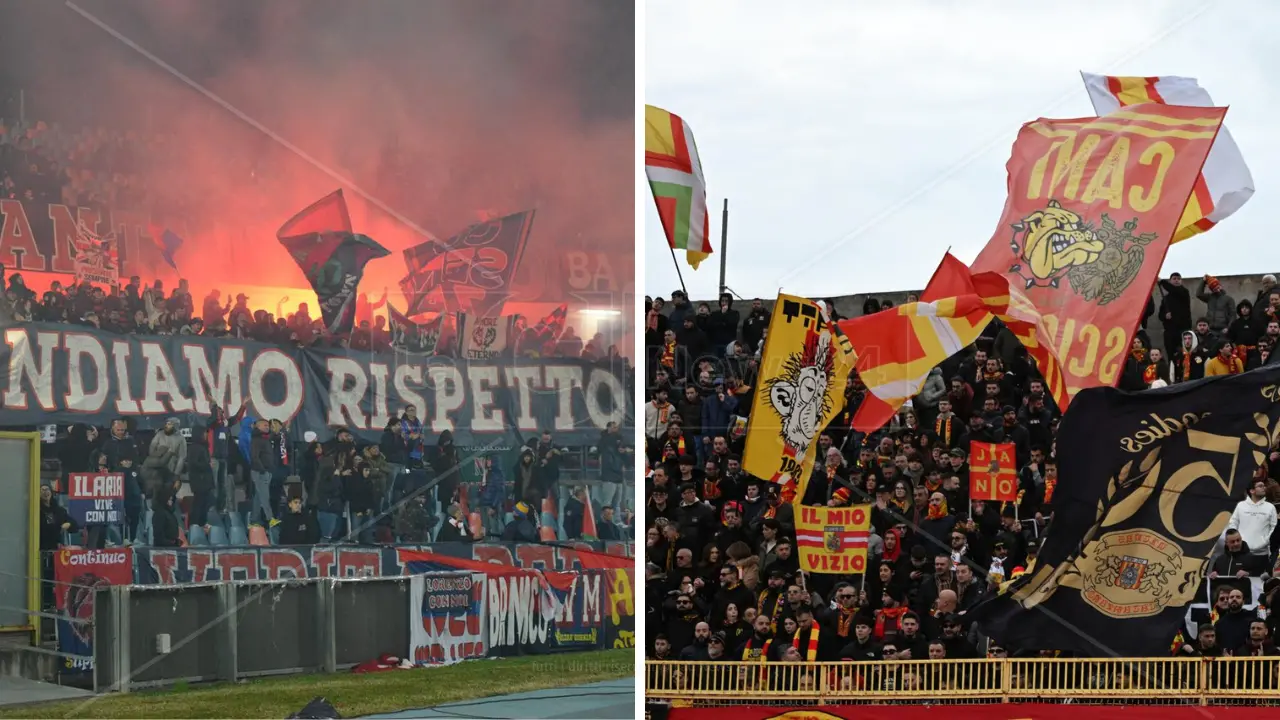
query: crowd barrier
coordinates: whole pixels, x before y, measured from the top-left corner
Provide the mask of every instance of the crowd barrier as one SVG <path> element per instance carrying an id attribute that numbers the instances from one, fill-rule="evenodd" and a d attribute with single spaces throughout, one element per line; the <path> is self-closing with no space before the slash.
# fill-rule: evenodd
<path id="1" fill-rule="evenodd" d="M 233 681 L 252 677 L 308 672 L 335 672 L 390 654 L 423 665 L 446 664 L 478 658 L 634 647 L 634 572 L 630 569 L 607 569 L 572 572 L 502 569 L 491 573 L 475 571 L 432 572 L 391 578 L 327 578 L 265 582 L 248 581 L 175 585 L 123 585 L 98 588 L 92 605 L 91 654 L 67 669 L 91 673 L 96 692 L 121 692 L 182 682 Z"/>
<path id="2" fill-rule="evenodd" d="M 734 706 L 735 712 L 754 705 L 772 705 L 769 716 L 778 716 L 777 705 L 964 704 L 1067 702 L 1082 704 L 1182 705 L 1265 704 L 1280 707 L 1280 657 L 1244 657 L 1236 658 L 997 659 L 814 663 L 774 663 L 649 661 L 645 663 L 646 699 L 670 702 L 673 708 L 708 708 Z M 750 711 L 736 716 L 751 717 Z"/>

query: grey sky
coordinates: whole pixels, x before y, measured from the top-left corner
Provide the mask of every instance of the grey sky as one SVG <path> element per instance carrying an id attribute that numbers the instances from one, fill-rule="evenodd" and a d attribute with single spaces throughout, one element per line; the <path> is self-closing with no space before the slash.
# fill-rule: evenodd
<path id="1" fill-rule="evenodd" d="M 722 198 L 730 199 L 728 286 L 745 297 L 772 296 L 781 288 L 801 295 L 824 296 L 922 287 L 946 248 L 970 263 L 993 233 L 1005 199 L 1005 166 L 1018 126 L 1037 117 L 1082 117 L 1094 114 L 1078 71 L 1120 75 L 1179 75 L 1196 77 L 1218 105 L 1231 105 L 1226 122 L 1251 169 L 1257 191 L 1248 205 L 1209 233 L 1172 247 L 1162 270 L 1192 276 L 1280 271 L 1280 238 L 1271 222 L 1274 189 L 1280 180 L 1279 88 L 1274 80 L 1280 57 L 1273 30 L 1280 26 L 1280 4 L 1263 0 L 1079 0 L 1070 4 L 924 0 L 807 0 L 792 6 L 749 0 L 647 0 L 646 101 L 683 116 L 693 129 L 707 180 L 712 234 L 718 254 Z M 651 200 L 645 229 L 645 293 L 666 297 L 679 283 Z M 718 284 L 719 254 L 694 272 L 680 260 L 691 297 L 713 298 Z"/>

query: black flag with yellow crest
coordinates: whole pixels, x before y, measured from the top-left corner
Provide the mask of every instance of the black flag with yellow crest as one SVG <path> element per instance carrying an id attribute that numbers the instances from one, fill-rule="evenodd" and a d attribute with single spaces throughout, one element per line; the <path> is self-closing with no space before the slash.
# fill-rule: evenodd
<path id="1" fill-rule="evenodd" d="M 1213 547 L 1226 526 L 1236 503 L 1245 497 L 1250 480 L 1280 438 L 1280 366 L 1266 366 L 1250 373 L 1212 378 L 1133 394 L 1102 387 L 1079 392 L 1062 422 L 1056 444 L 1061 479 L 1054 494 L 1054 520 L 1033 568 L 968 614 L 983 631 L 1005 646 L 1026 650 L 1064 650 L 1083 656 L 1164 656 L 1186 606 L 1197 596 Z"/>

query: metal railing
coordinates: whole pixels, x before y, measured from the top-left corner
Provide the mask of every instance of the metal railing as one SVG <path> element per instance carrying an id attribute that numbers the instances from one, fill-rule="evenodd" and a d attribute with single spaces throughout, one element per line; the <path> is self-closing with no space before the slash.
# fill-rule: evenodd
<path id="1" fill-rule="evenodd" d="M 646 661 L 645 666 L 645 690 L 647 699 L 695 705 L 772 704 L 928 703 L 941 704 L 1071 700 L 1079 704 L 1092 702 L 1190 705 L 1280 703 L 1280 657 L 1242 657 L 1238 658 L 994 659 L 811 663 L 778 663 Z"/>

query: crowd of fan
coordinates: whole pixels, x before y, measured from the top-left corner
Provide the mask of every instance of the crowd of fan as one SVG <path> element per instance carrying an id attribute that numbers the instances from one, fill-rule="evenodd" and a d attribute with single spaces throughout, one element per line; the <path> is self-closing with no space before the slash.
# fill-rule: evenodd
<path id="1" fill-rule="evenodd" d="M 247 294 L 224 298 L 216 287 L 202 301 L 198 314 L 187 281 L 183 280 L 168 294 L 161 279 L 147 286 L 135 275 L 123 287 L 114 286 L 107 290 L 93 284 L 52 282 L 49 290 L 37 296 L 18 272 L 8 275 L 4 299 L 0 303 L 0 325 L 25 322 L 66 322 L 129 335 L 197 335 L 206 337 L 246 339 L 297 347 L 349 348 L 357 351 L 389 352 L 394 349 L 415 347 L 416 340 L 404 331 L 394 337 L 385 316 L 375 313 L 386 304 L 386 294 L 372 303 L 362 292 L 357 298 L 356 323 L 351 333 L 330 333 L 321 317 L 312 317 L 307 303 L 300 303 L 293 313 L 285 314 L 279 306 L 276 313 L 250 307 Z M 523 317 L 515 318 L 516 341 L 509 353 L 523 357 L 572 357 L 621 365 L 623 361 L 614 345 L 606 347 L 602 332 L 584 343 L 571 326 L 561 331 L 542 323 L 530 327 Z M 456 335 L 447 322 L 430 355 L 453 356 L 457 348 Z M 5 270 L 0 266 L 0 284 L 5 282 Z"/>
<path id="2" fill-rule="evenodd" d="M 743 472 L 741 459 L 769 314 L 759 299 L 742 315 L 726 293 L 714 311 L 706 302 L 695 307 L 678 291 L 670 301 L 646 298 L 646 463 L 647 656 L 651 659 L 849 661 L 1001 657 L 1029 652 L 996 645 L 965 618 L 967 613 L 1003 584 L 1031 569 L 1053 517 L 1058 475 L 1054 439 L 1061 415 L 1022 345 L 996 320 L 976 344 L 932 370 L 923 388 L 885 428 L 867 435 L 853 430 L 850 422 L 868 390 L 855 373 L 850 377 L 843 410 L 816 440 L 816 463 L 802 505 L 872 505 L 866 574 L 844 576 L 801 572 L 795 543 L 794 507 L 783 501 L 780 486 Z M 1280 543 L 1277 521 L 1279 453 L 1274 452 L 1234 514 L 1209 578 L 1218 605 L 1198 613 L 1170 647 L 1179 655 L 1275 654 L 1276 613 L 1266 614 L 1280 581 L 1269 580 Z M 1234 302 L 1216 279 L 1207 277 L 1198 295 L 1210 311 L 1193 325 L 1188 291 L 1176 275 L 1161 282 L 1165 348 L 1154 347 L 1143 328 L 1125 362 L 1120 387 L 1138 389 L 1210 375 L 1236 373 L 1265 361 L 1278 334 L 1279 289 L 1268 275 L 1256 302 Z M 970 499 L 968 453 L 971 441 L 1014 444 L 1018 471 L 1017 501 L 1002 503 Z M 870 314 L 893 305 L 869 300 L 862 311 Z M 1258 599 L 1252 578 L 1268 581 Z M 1144 324 L 1157 309 L 1153 301 L 1144 316 Z"/>
<path id="3" fill-rule="evenodd" d="M 509 471 L 494 455 L 481 456 L 477 482 L 465 482 L 460 453 L 447 429 L 434 438 L 411 405 L 389 420 L 378 443 L 361 443 L 347 428 L 337 428 L 326 441 L 307 431 L 301 443 L 290 442 L 290 429 L 279 420 L 247 417 L 243 409 L 232 416 L 216 406 L 209 425 L 183 430 L 179 418 L 170 418 L 158 433 L 134 435 L 127 419 L 116 419 L 105 432 L 91 425 L 73 425 L 58 443 L 62 482 L 42 487 L 41 550 L 51 551 L 67 543 L 100 547 L 122 543 L 171 548 L 187 544 L 242 544 L 259 531 L 259 541 L 292 546 L 322 542 L 409 543 L 491 540 L 538 542 L 542 522 L 557 522 L 567 539 L 581 539 L 586 506 L 581 488 L 565 499 L 562 520 L 538 512 L 544 498 L 557 502 L 563 450 L 546 431 L 525 443 Z M 115 472 L 124 475 L 124 524 L 78 528 L 64 505 L 67 482 L 72 473 Z M 601 481 L 622 488 L 627 448 L 615 423 L 600 436 Z M 612 505 L 596 505 L 596 539 L 619 540 L 631 536 L 629 511 L 616 518 Z M 471 510 L 480 516 L 478 525 L 468 517 Z"/>

